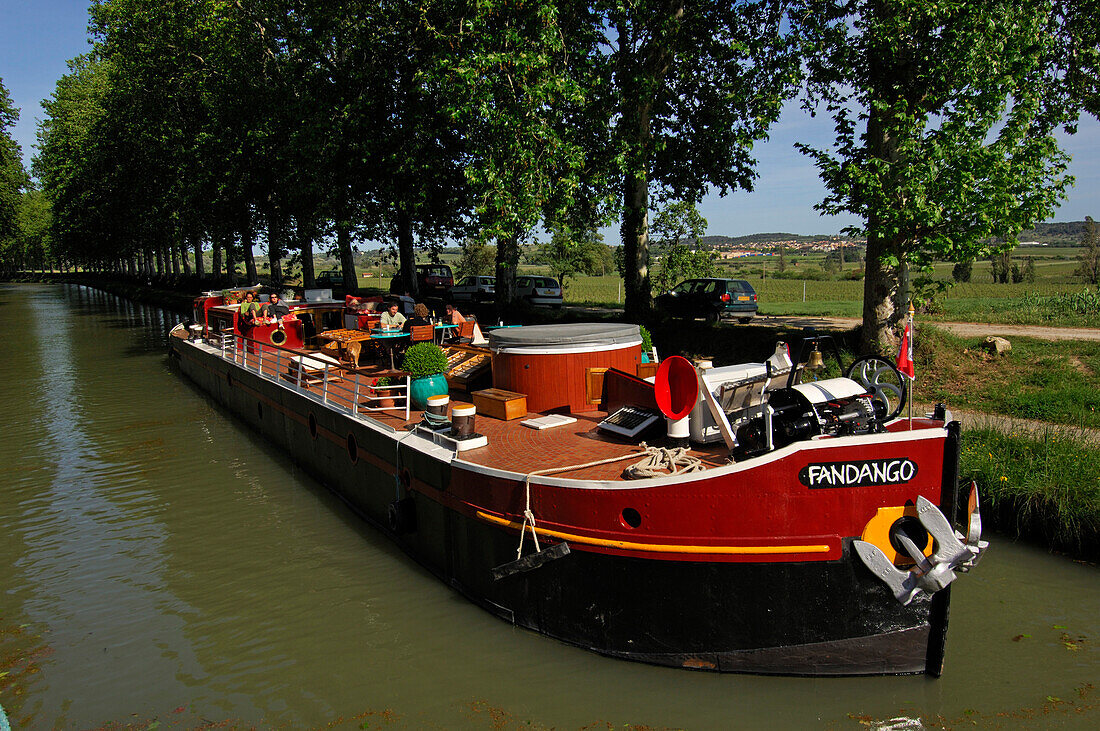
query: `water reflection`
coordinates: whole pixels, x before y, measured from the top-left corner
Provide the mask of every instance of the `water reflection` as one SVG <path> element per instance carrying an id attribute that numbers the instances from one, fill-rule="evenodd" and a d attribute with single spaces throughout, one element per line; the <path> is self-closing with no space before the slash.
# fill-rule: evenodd
<path id="1" fill-rule="evenodd" d="M 242 428 L 169 368 L 162 344 L 174 315 L 81 287 L 0 286 L 0 372 L 17 375 L 0 384 L 8 424 L 0 455 L 8 477 L 0 507 L 0 587 L 0 654 L 44 646 L 37 673 L 19 675 L 20 695 L 0 680 L 0 700 L 16 722 L 31 728 L 76 727 L 157 720 L 183 727 L 223 721 L 259 726 L 444 728 L 581 727 L 631 724 L 692 728 L 862 728 L 861 722 L 903 715 L 943 721 L 951 726 L 1095 728 L 1100 720 L 1090 683 L 1097 685 L 1100 588 L 1095 569 L 997 539 L 987 557 L 955 590 L 945 678 L 804 679 L 726 676 L 678 671 L 610 660 L 510 627 L 474 607 L 415 565 L 261 439 Z M 21 638 L 2 630 L 27 624 Z"/>

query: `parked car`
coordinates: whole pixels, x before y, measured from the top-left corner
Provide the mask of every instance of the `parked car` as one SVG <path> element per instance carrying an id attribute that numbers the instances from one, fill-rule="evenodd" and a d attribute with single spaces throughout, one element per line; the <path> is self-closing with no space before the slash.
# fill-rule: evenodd
<path id="1" fill-rule="evenodd" d="M 343 290 L 344 285 L 342 272 L 337 269 L 323 271 L 315 275 L 315 287 L 321 289 L 332 289 L 334 292 Z"/>
<path id="2" fill-rule="evenodd" d="M 516 280 L 516 297 L 536 306 L 546 306 L 556 309 L 562 308 L 563 300 L 562 290 L 557 280 L 551 277 L 533 276 L 519 276 Z"/>
<path id="3" fill-rule="evenodd" d="M 704 317 L 709 321 L 717 321 L 724 316 L 736 317 L 741 323 L 748 323 L 758 313 L 758 297 L 752 286 L 745 280 L 706 278 L 685 280 L 674 287 L 668 292 L 657 297 L 655 303 L 658 309 L 674 316 L 693 318 Z"/>
<path id="4" fill-rule="evenodd" d="M 445 299 L 453 286 L 454 282 L 452 272 L 449 266 L 441 264 L 417 264 L 416 269 L 416 274 L 418 289 L 418 294 L 421 299 L 431 297 Z M 399 275 L 391 279 L 389 290 L 391 294 L 405 294 L 405 287 Z"/>
<path id="5" fill-rule="evenodd" d="M 473 302 L 478 303 L 492 301 L 495 296 L 495 276 L 468 276 L 461 279 L 450 291 L 451 299 L 455 302 Z"/>

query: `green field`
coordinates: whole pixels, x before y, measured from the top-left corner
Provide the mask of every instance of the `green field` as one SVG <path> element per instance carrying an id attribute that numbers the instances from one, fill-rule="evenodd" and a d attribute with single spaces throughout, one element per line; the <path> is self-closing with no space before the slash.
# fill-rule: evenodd
<path id="1" fill-rule="evenodd" d="M 974 263 L 971 282 L 954 284 L 951 275 L 952 263 L 938 263 L 934 269 L 934 278 L 952 283 L 923 317 L 934 320 L 1100 327 L 1100 306 L 1092 299 L 1080 297 L 1086 288 L 1081 278 L 1074 275 L 1078 248 L 1040 248 L 1019 250 L 1014 260 L 1022 266 L 1028 256 L 1034 257 L 1036 278 L 1032 283 L 993 284 L 988 261 Z M 822 257 L 790 257 L 788 271 L 806 271 L 807 279 L 775 278 L 775 257 L 753 260 L 753 264 L 723 264 L 718 275 L 748 279 L 760 297 L 760 313 L 768 315 L 807 315 L 859 317 L 862 312 L 863 284 L 862 279 L 851 279 L 856 265 L 849 263 L 838 278 L 822 279 Z M 581 305 L 617 306 L 622 304 L 622 280 L 614 275 L 598 277 L 581 276 L 568 278 L 565 295 L 567 303 Z M 546 273 L 544 269 L 534 266 L 521 266 L 523 272 Z M 1055 302 L 1044 299 L 1066 296 Z"/>

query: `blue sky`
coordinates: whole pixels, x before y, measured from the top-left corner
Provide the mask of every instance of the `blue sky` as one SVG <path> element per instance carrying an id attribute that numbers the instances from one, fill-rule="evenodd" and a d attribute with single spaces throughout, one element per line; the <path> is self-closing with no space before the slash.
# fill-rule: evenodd
<path id="1" fill-rule="evenodd" d="M 759 175 L 753 193 L 738 192 L 724 198 L 708 195 L 701 207 L 710 234 L 735 236 L 766 232 L 788 232 L 800 234 L 833 233 L 857 221 L 848 216 L 820 217 L 812 207 L 824 197 L 824 189 L 811 162 L 792 148 L 796 141 L 825 146 L 832 138 L 831 123 L 823 116 L 812 119 L 792 105 L 773 129 L 770 140 L 756 147 Z M 86 0 L 0 0 L 0 76 L 22 115 L 12 134 L 22 147 L 28 164 L 33 151 L 37 121 L 44 116 L 39 102 L 52 94 L 56 80 L 67 72 L 66 61 L 88 51 Z M 1064 221 L 1081 220 L 1087 215 L 1100 218 L 1100 123 L 1090 117 L 1082 120 L 1077 136 L 1063 136 L 1064 147 L 1074 157 L 1069 170 L 1077 182 L 1052 220 Z M 608 243 L 616 243 L 617 232 L 613 229 L 605 231 Z"/>

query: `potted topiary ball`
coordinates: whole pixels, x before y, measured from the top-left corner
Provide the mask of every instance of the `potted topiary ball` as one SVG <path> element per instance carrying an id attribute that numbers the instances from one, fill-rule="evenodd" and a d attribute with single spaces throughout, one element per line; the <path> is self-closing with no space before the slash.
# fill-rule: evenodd
<path id="1" fill-rule="evenodd" d="M 427 342 L 421 342 L 413 345 L 406 351 L 400 368 L 411 375 L 410 397 L 413 408 L 422 410 L 426 408 L 428 397 L 435 395 L 444 395 L 448 393 L 448 385 L 444 374 L 448 367 L 446 354 L 440 346 Z"/>
<path id="2" fill-rule="evenodd" d="M 641 363 L 649 363 L 651 360 L 651 356 L 653 348 L 652 340 L 650 332 L 645 327 L 640 325 L 639 329 L 642 340 L 641 350 L 642 348 L 641 359 Z"/>

